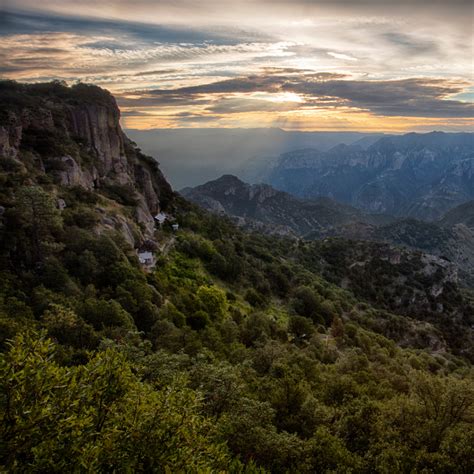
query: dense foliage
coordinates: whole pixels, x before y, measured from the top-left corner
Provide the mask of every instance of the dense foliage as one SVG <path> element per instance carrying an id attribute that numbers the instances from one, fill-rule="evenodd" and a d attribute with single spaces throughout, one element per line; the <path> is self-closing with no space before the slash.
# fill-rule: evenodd
<path id="1" fill-rule="evenodd" d="M 447 352 L 433 353 L 423 343 L 437 333 L 433 327 L 360 303 L 353 294 L 327 282 L 311 270 L 311 259 L 298 259 L 300 243 L 242 234 L 227 222 L 183 205 L 180 218 L 183 230 L 175 237 L 162 230 L 160 240 L 177 239 L 170 252 L 160 256 L 156 270 L 145 274 L 138 266 L 135 257 L 117 235 L 95 235 L 74 225 L 66 225 L 47 200 L 41 200 L 43 220 L 36 238 L 31 229 L 31 208 L 25 208 L 25 197 L 42 189 L 18 188 L 13 206 L 4 221 L 3 260 L 1 314 L 3 348 L 1 387 L 2 427 L 1 463 L 6 469 L 69 470 L 78 465 L 91 470 L 127 470 L 178 470 L 185 465 L 192 470 L 243 469 L 237 460 L 277 472 L 352 471 L 399 471 L 470 472 L 472 460 L 474 397 L 470 363 Z M 402 349 L 392 340 L 411 332 L 418 348 Z M 12 242 L 15 235 L 21 242 L 38 241 L 40 255 L 30 243 L 21 253 Z M 43 327 L 48 336 L 35 333 Z M 22 227 L 24 212 L 30 217 Z M 21 335 L 29 327 L 31 335 Z"/>
<path id="2" fill-rule="evenodd" d="M 437 275 L 424 275 L 418 256 L 395 265 L 383 259 L 372 260 L 364 267 L 351 265 L 365 253 L 375 256 L 372 248 L 342 240 L 315 242 L 280 239 L 241 232 L 229 220 L 207 214 L 175 195 L 171 206 L 181 229 L 174 233 L 167 224 L 155 232 L 157 265 L 148 272 L 141 268 L 135 253 L 118 230 L 101 227 L 98 206 L 131 221 L 129 195 L 122 189 L 111 187 L 89 191 L 79 188 L 59 186 L 33 173 L 34 162 L 1 161 L 0 183 L 0 289 L 0 470 L 27 472 L 113 471 L 196 472 L 415 472 L 468 473 L 474 470 L 474 386 L 469 338 L 457 337 L 469 333 L 473 311 L 472 298 L 452 284 L 444 292 L 445 318 L 436 318 L 436 308 L 419 308 Z M 59 198 L 68 203 L 60 212 L 56 205 Z M 392 292 L 407 296 L 402 306 Z"/>

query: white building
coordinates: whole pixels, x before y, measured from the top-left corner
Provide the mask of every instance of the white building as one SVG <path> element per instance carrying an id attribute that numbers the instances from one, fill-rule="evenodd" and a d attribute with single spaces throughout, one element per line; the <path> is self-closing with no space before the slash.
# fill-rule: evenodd
<path id="1" fill-rule="evenodd" d="M 166 221 L 167 217 L 166 213 L 160 212 L 154 218 L 159 224 L 160 226 Z"/>
<path id="2" fill-rule="evenodd" d="M 143 266 L 150 267 L 154 266 L 155 262 L 154 256 L 152 252 L 148 251 L 139 251 L 138 253 L 138 257 L 140 262 Z"/>
<path id="3" fill-rule="evenodd" d="M 173 231 L 177 231 L 179 228 L 179 224 L 175 223 L 176 224 L 172 224 L 172 227 Z"/>

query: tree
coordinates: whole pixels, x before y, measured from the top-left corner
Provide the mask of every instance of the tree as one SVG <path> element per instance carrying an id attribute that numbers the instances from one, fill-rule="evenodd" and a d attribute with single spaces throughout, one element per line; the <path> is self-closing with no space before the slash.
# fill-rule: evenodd
<path id="1" fill-rule="evenodd" d="M 336 339 L 341 341 L 343 339 L 344 335 L 344 325 L 341 318 L 337 316 L 335 316 L 332 322 L 330 332 L 331 330 L 331 335 Z"/>
<path id="2" fill-rule="evenodd" d="M 289 319 L 288 326 L 288 331 L 292 334 L 297 338 L 302 339 L 309 339 L 314 330 L 314 326 L 311 321 L 311 320 L 305 317 L 297 315 L 291 315 Z"/>
<path id="3" fill-rule="evenodd" d="M 98 338 L 94 332 L 93 327 L 80 318 L 70 309 L 58 304 L 51 304 L 42 317 L 42 322 L 49 334 L 62 344 L 69 345 L 78 348 L 95 348 L 98 344 Z"/>
<path id="4" fill-rule="evenodd" d="M 294 293 L 294 297 L 292 301 L 292 305 L 294 310 L 300 315 L 311 319 L 315 322 L 320 323 L 324 323 L 324 320 L 321 314 L 321 305 L 320 301 L 314 291 L 310 288 L 306 286 L 303 286 L 296 289 Z"/>
<path id="5" fill-rule="evenodd" d="M 214 286 L 202 286 L 198 288 L 197 295 L 202 305 L 208 314 L 214 319 L 221 319 L 227 314 L 228 306 L 226 295 L 224 291 Z"/>
<path id="6" fill-rule="evenodd" d="M 59 212 L 51 196 L 39 186 L 21 187 L 16 196 L 15 209 L 20 224 L 24 232 L 24 236 L 31 244 L 30 251 L 32 259 L 32 263 L 43 261 L 46 254 L 48 245 L 54 242 L 53 234 L 61 228 L 62 220 Z"/>
<path id="7" fill-rule="evenodd" d="M 54 360 L 55 345 L 43 336 L 22 334 L 16 337 L 6 354 L 0 355 L 0 470 L 11 472 L 76 472 L 79 465 L 84 472 L 185 472 L 220 472 L 228 466 L 230 459 L 226 447 L 217 441 L 216 429 L 211 420 L 200 414 L 200 400 L 197 393 L 187 387 L 181 378 L 159 390 L 140 380 L 122 354 L 111 348 L 96 353 L 84 366 L 62 367 Z"/>

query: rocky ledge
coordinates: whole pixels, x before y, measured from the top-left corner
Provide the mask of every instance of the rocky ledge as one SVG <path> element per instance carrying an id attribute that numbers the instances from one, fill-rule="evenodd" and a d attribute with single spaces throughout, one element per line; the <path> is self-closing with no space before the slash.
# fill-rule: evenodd
<path id="1" fill-rule="evenodd" d="M 4 80 L 0 85 L 0 157 L 11 162 L 12 166 L 20 166 L 33 163 L 38 175 L 46 174 L 59 186 L 78 186 L 91 190 L 98 190 L 110 187 L 119 187 L 132 194 L 135 202 L 135 219 L 140 225 L 145 237 L 150 236 L 154 228 L 154 215 L 167 206 L 173 195 L 171 188 L 159 169 L 156 161 L 144 155 L 123 132 L 120 125 L 120 112 L 113 96 L 107 91 L 95 86 L 80 84 L 70 87 L 58 82 L 43 84 L 22 84 Z"/>

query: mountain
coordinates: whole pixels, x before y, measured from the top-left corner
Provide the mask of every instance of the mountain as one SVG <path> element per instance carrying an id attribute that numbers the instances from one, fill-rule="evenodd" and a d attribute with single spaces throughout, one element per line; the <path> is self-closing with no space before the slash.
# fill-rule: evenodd
<path id="1" fill-rule="evenodd" d="M 420 250 L 426 253 L 441 257 L 455 264 L 459 270 L 461 280 L 470 287 L 474 287 L 474 230 L 462 225 L 446 225 L 442 226 L 437 223 L 429 223 L 413 219 L 403 219 L 374 229 L 370 239 L 380 240 L 407 247 Z"/>
<path id="2" fill-rule="evenodd" d="M 0 155 L 4 169 L 11 169 L 27 175 L 31 182 L 46 180 L 58 186 L 69 188 L 78 187 L 90 192 L 94 191 L 125 204 L 133 205 L 133 220 L 121 214 L 110 215 L 105 202 L 100 208 L 103 227 L 119 229 L 128 242 L 134 246 L 153 235 L 155 225 L 153 216 L 169 203 L 173 194 L 170 186 L 159 169 L 156 161 L 140 152 L 120 129 L 120 113 L 114 98 L 107 92 L 97 87 L 80 84 L 69 89 L 59 83 L 26 85 L 10 82 L 0 82 Z"/>
<path id="3" fill-rule="evenodd" d="M 454 264 L 458 268 L 459 278 L 463 285 L 474 288 L 474 230 L 462 225 L 441 225 L 441 222 L 427 222 L 409 218 L 407 219 L 395 219 L 391 222 L 376 225 L 370 224 L 350 223 L 330 228 L 324 233 L 318 231 L 306 233 L 306 238 L 310 240 L 320 239 L 324 237 L 334 237 L 375 242 L 383 242 L 402 247 L 423 252 L 441 258 Z"/>
<path id="4" fill-rule="evenodd" d="M 311 132 L 287 131 L 276 128 L 257 128 L 253 129 L 233 128 L 187 128 L 179 129 L 126 130 L 129 137 L 138 143 L 145 152 L 151 155 L 160 157 L 160 165 L 173 186 L 178 189 L 188 186 L 193 186 L 217 178 L 223 174 L 234 174 L 251 183 L 261 182 L 260 176 L 275 160 L 275 156 L 300 148 L 313 147 L 325 151 L 341 143 L 351 144 L 360 140 L 380 138 L 383 134 L 372 134 L 353 132 Z"/>
<path id="5" fill-rule="evenodd" d="M 474 294 L 458 285 L 457 266 L 445 259 L 388 243 L 332 238 L 311 241 L 244 231 L 225 216 L 207 212 L 173 191 L 154 159 L 146 156 L 122 133 L 116 102 L 108 92 L 91 85 L 0 83 L 0 472 L 76 472 L 79 466 L 86 472 L 391 472 L 396 465 L 408 472 L 472 472 L 472 430 L 474 338 Z M 250 206 L 270 213 L 287 204 L 286 219 L 302 202 L 265 186 L 251 187 L 227 175 L 215 186 L 219 196 L 231 189 L 223 203 L 240 211 Z M 344 223 L 360 212 L 328 200 L 307 204 L 331 223 L 335 216 Z M 152 224 L 155 211 L 167 219 Z M 304 213 L 294 219 L 303 222 Z"/>
<path id="6" fill-rule="evenodd" d="M 313 240 L 331 237 L 387 243 L 424 252 L 442 258 L 455 264 L 459 271 L 461 280 L 469 286 L 474 286 L 474 231 L 458 221 L 464 218 L 469 222 L 472 203 L 461 206 L 449 213 L 439 222 L 433 223 L 412 219 L 396 219 L 386 215 L 365 213 L 351 206 L 339 203 L 329 198 L 300 199 L 265 184 L 250 185 L 231 175 L 225 175 L 218 179 L 193 188 L 186 188 L 180 191 L 182 195 L 203 208 L 219 214 L 224 214 L 236 218 L 238 223 L 245 228 L 278 235 L 291 235 Z"/>
<path id="7" fill-rule="evenodd" d="M 328 198 L 319 198 L 312 200 L 302 200 L 264 184 L 258 184 L 250 185 L 231 175 L 225 175 L 218 179 L 193 188 L 184 188 L 180 193 L 186 198 L 208 210 L 240 218 L 240 223 L 248 227 L 258 228 L 277 234 L 290 234 L 304 236 L 310 232 L 320 235 L 330 234 L 334 228 L 352 223 L 369 224 L 377 224 L 389 222 L 391 218 L 387 216 L 366 214 L 350 206 L 338 203 Z"/>
<path id="8" fill-rule="evenodd" d="M 445 227 L 464 226 L 474 231 L 474 200 L 471 200 L 454 208 L 449 211 L 439 220 L 439 224 Z"/>
<path id="9" fill-rule="evenodd" d="M 427 220 L 437 219 L 449 209 L 474 197 L 474 134 L 433 132 L 425 134 L 410 133 L 406 135 L 383 137 L 366 148 L 355 145 L 339 145 L 327 151 L 304 149 L 282 154 L 276 164 L 267 171 L 264 181 L 279 189 L 304 198 L 326 196 L 351 205 L 367 212 L 376 212 Z"/>

